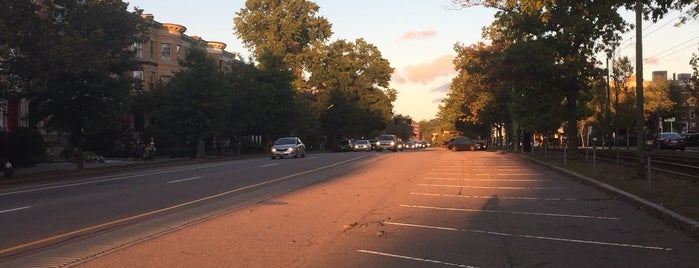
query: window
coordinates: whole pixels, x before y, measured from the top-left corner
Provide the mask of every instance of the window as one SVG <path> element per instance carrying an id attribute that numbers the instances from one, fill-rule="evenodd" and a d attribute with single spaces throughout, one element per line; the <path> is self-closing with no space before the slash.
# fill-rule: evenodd
<path id="1" fill-rule="evenodd" d="M 167 84 L 171 79 L 173 77 L 164 75 L 162 76 L 161 76 L 160 80 L 163 84 Z"/>
<path id="2" fill-rule="evenodd" d="M 141 43 L 134 43 L 133 46 L 133 50 L 135 53 L 135 57 L 139 59 L 142 59 L 143 57 L 143 44 Z"/>
<path id="3" fill-rule="evenodd" d="M 179 61 L 180 60 L 182 55 L 181 53 L 181 49 L 182 49 L 181 45 L 178 44 L 176 47 L 176 59 Z"/>
<path id="4" fill-rule="evenodd" d="M 691 111 L 690 111 L 689 115 L 689 119 L 695 119 L 695 111 L 693 110 Z"/>
<path id="5" fill-rule="evenodd" d="M 150 79 L 149 82 L 149 89 L 152 90 L 155 88 L 155 72 L 151 72 L 149 78 Z"/>
<path id="6" fill-rule="evenodd" d="M 171 44 L 167 43 L 163 43 L 162 45 L 161 43 L 161 60 L 166 61 L 170 61 L 171 53 Z"/>
<path id="7" fill-rule="evenodd" d="M 138 93 L 142 92 L 143 88 L 143 79 L 144 81 L 143 71 L 134 71 L 133 76 L 135 81 L 134 82 L 134 91 Z"/>

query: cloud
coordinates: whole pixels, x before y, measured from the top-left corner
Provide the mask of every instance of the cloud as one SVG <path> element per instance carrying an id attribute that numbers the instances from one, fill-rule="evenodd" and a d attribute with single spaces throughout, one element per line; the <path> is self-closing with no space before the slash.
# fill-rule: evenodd
<path id="1" fill-rule="evenodd" d="M 450 88 L 449 88 L 451 83 L 446 83 L 442 85 L 434 88 L 430 91 L 433 93 L 445 94 L 449 92 Z"/>
<path id="2" fill-rule="evenodd" d="M 399 40 L 423 39 L 436 36 L 436 30 L 432 29 L 433 30 L 414 31 L 410 31 L 405 33 L 399 37 Z"/>
<path id="3" fill-rule="evenodd" d="M 419 65 L 409 66 L 404 69 L 404 78 L 406 82 L 423 83 L 428 83 L 434 80 L 439 77 L 449 75 L 456 73 L 454 69 L 453 61 L 454 57 L 453 55 L 444 55 L 428 63 L 424 63 Z"/>

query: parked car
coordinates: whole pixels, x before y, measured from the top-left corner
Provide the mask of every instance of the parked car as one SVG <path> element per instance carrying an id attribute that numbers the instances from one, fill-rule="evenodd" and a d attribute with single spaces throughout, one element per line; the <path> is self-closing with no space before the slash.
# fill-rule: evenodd
<path id="1" fill-rule="evenodd" d="M 684 151 L 686 146 L 684 138 L 680 134 L 673 132 L 661 132 L 656 139 L 651 142 L 655 148 L 666 149 L 676 150 L 678 149 Z"/>
<path id="2" fill-rule="evenodd" d="M 393 150 L 391 151 L 396 152 L 399 150 L 398 145 L 399 147 L 398 139 L 395 135 L 385 134 L 386 135 L 382 135 L 377 138 L 376 146 L 376 150 L 378 151 L 387 150 Z"/>
<path id="3" fill-rule="evenodd" d="M 353 150 L 353 143 L 349 140 L 345 139 L 341 139 L 336 142 L 335 151 L 340 152 L 348 152 Z"/>
<path id="4" fill-rule="evenodd" d="M 353 143 L 354 148 L 354 151 L 372 151 L 372 147 L 369 141 L 367 140 L 358 140 Z"/>
<path id="5" fill-rule="evenodd" d="M 686 147 L 699 147 L 699 133 L 684 133 L 680 135 L 684 138 Z"/>
<path id="6" fill-rule="evenodd" d="M 298 137 L 284 137 L 276 140 L 273 144 L 270 150 L 271 156 L 272 159 L 281 158 L 288 156 L 292 156 L 295 158 L 301 157 L 305 157 L 305 146 L 302 142 Z"/>
<path id="7" fill-rule="evenodd" d="M 451 140 L 449 147 L 452 151 L 464 151 L 466 150 L 471 151 L 475 151 L 477 147 L 476 148 L 476 143 L 472 140 L 468 138 L 464 137 L 458 137 Z"/>

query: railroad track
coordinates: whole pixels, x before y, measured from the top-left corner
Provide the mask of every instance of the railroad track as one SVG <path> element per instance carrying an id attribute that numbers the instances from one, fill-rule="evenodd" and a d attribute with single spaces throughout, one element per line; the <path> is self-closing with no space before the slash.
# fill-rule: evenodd
<path id="1" fill-rule="evenodd" d="M 694 182 L 699 181 L 699 154 L 694 152 L 659 151 L 655 150 L 650 153 L 651 166 L 651 170 L 657 172 L 671 175 L 674 177 L 685 179 L 690 179 Z M 598 149 L 595 152 L 597 160 L 615 163 L 622 165 L 634 167 L 638 166 L 636 151 Z M 579 149 L 578 153 L 591 158 L 593 153 L 592 149 Z M 563 151 L 561 149 L 552 151 Z"/>

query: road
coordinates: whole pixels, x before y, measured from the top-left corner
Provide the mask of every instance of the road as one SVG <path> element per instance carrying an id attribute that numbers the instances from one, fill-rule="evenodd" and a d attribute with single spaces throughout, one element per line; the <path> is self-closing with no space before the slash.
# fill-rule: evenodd
<path id="1" fill-rule="evenodd" d="M 561 267 L 579 266 L 626 267 L 692 267 L 699 263 L 699 244 L 696 240 L 637 209 L 604 193 L 510 155 L 493 152 L 451 152 L 439 149 L 407 152 L 314 154 L 305 159 L 270 160 L 257 159 L 161 169 L 147 172 L 52 185 L 39 185 L 0 192 L 0 209 L 2 248 L 21 247 L 8 252 L 36 249 L 30 252 L 0 259 L 0 267 L 78 265 L 86 267 L 493 267 L 536 266 Z M 14 221 L 21 225 L 4 225 Z"/>

